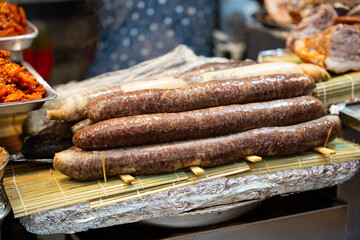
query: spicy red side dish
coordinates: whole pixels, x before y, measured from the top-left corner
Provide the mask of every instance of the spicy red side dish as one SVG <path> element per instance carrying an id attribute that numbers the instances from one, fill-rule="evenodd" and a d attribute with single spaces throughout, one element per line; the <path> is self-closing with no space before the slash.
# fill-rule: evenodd
<path id="1" fill-rule="evenodd" d="M 3 37 L 21 35 L 26 34 L 25 25 L 26 27 L 26 17 L 24 9 L 21 7 L 19 7 L 15 4 L 11 4 L 7 2 L 0 1 L 0 37 Z"/>
<path id="2" fill-rule="evenodd" d="M 0 50 L 0 103 L 4 102 L 23 101 L 29 100 L 40 99 L 44 96 L 45 92 L 44 86 L 38 83 L 33 75 L 25 70 L 25 67 L 22 67 L 12 62 L 7 58 L 11 55 L 9 51 Z"/>

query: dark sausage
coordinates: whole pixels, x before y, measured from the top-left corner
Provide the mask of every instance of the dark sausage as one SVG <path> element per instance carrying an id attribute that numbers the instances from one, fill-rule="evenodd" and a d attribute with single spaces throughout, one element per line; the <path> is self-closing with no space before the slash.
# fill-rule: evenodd
<path id="1" fill-rule="evenodd" d="M 239 105 L 231 105 L 197 110 L 177 113 L 169 113 L 151 114 L 118 118 L 103 121 L 82 129 L 74 134 L 73 141 L 74 145 L 85 150 L 90 150 L 109 149 L 139 145 L 160 143 L 178 140 L 194 139 L 210 137 L 228 134 L 246 130 L 269 126 L 281 126 L 290 125 L 315 119 L 325 115 L 326 110 L 321 101 L 314 97 L 310 96 L 301 97 L 264 102 Z"/>
<path id="2" fill-rule="evenodd" d="M 99 151 L 85 151 L 75 147 L 69 149 L 55 154 L 53 166 L 59 171 L 77 180 L 89 180 L 103 177 L 102 168 L 102 157 L 104 157 L 106 173 L 108 177 L 121 174 L 149 174 L 169 172 L 192 166 L 215 166 L 229 163 L 249 155 L 270 156 L 297 154 L 313 148 L 320 145 L 324 144 L 331 126 L 332 128 L 331 135 L 329 141 L 333 140 L 339 133 L 341 129 L 340 119 L 336 116 L 324 116 L 324 117 L 304 123 L 283 127 L 268 127 L 256 129 L 220 137 L 186 141 L 149 146 L 144 146 L 133 148 Z"/>
<path id="3" fill-rule="evenodd" d="M 40 159 L 49 158 L 49 159 L 53 158 L 55 153 L 62 151 L 72 146 L 73 146 L 72 139 L 73 134 L 71 130 L 71 126 L 75 123 L 73 122 L 66 122 L 59 120 L 54 121 L 48 126 L 35 135 L 25 137 L 25 141 L 21 149 L 22 154 L 27 158 L 36 158 Z"/>
<path id="4" fill-rule="evenodd" d="M 73 134 L 71 128 L 74 123 L 75 122 L 66 122 L 59 120 L 55 120 L 57 121 L 52 121 L 49 125 L 33 136 L 38 136 L 39 139 L 54 139 L 54 138 L 59 140 L 62 139 L 67 139 L 72 138 Z"/>
<path id="5" fill-rule="evenodd" d="M 23 145 L 21 151 L 24 156 L 24 157 L 34 159 L 50 159 L 54 157 L 55 153 L 62 151 L 72 146 L 73 146 L 73 144 L 71 138 L 69 139 L 63 139 L 59 140 L 54 138 L 52 139 L 43 139 L 38 137 L 40 136 L 33 136 L 35 137 L 30 137 Z"/>
<path id="6" fill-rule="evenodd" d="M 315 87 L 315 83 L 313 79 L 303 74 L 275 74 L 277 75 L 258 76 L 236 79 L 221 80 L 213 81 L 192 85 L 185 88 L 171 89 L 150 89 L 111 95 L 101 97 L 89 103 L 85 110 L 85 115 L 90 119 L 96 122 L 112 118 L 119 117 L 152 113 L 178 112 L 233 104 L 255 102 L 287 98 L 310 94 Z"/>

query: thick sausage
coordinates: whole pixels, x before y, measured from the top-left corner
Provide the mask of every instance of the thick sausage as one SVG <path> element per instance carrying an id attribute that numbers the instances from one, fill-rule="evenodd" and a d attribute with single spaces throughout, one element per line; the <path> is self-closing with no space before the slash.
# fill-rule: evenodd
<path id="1" fill-rule="evenodd" d="M 53 166 L 59 171 L 77 180 L 89 180 L 103 177 L 102 168 L 102 158 L 104 158 L 106 172 L 107 176 L 112 176 L 120 174 L 149 174 L 169 172 L 192 166 L 215 166 L 229 163 L 249 155 L 270 156 L 296 154 L 311 149 L 324 143 L 331 127 L 330 141 L 334 139 L 339 133 L 341 129 L 340 119 L 336 116 L 324 116 L 324 117 L 304 123 L 283 127 L 268 127 L 251 130 L 221 137 L 192 140 L 149 146 L 144 146 L 133 148 L 99 151 L 85 151 L 75 147 L 69 149 L 55 154 Z"/>
<path id="2" fill-rule="evenodd" d="M 310 94 L 315 87 L 315 83 L 313 79 L 303 74 L 291 74 L 287 75 L 281 74 L 275 75 L 257 76 L 246 78 L 221 80 L 192 85 L 185 88 L 171 89 L 151 89 L 104 96 L 93 101 L 88 104 L 85 111 L 85 115 L 90 119 L 96 122 L 112 118 L 152 113 L 178 112 L 233 104 L 264 101 L 270 100 L 287 98 Z"/>
<path id="3" fill-rule="evenodd" d="M 177 113 L 167 113 L 140 115 L 106 120 L 92 125 L 76 132 L 73 138 L 74 145 L 82 149 L 87 150 L 111 149 L 121 147 L 168 142 L 177 140 L 194 139 L 223 135 L 251 129 L 269 126 L 281 126 L 290 125 L 315 119 L 325 115 L 326 110 L 321 101 L 314 97 L 310 96 L 302 96 L 302 97 L 239 105 L 231 105 L 197 110 Z"/>
<path id="4" fill-rule="evenodd" d="M 47 110 L 47 117 L 51 120 L 78 121 L 85 118 L 84 113 L 86 104 L 102 96 L 124 92 L 134 91 L 144 89 L 165 88 L 163 89 L 176 88 L 183 87 L 188 85 L 185 81 L 171 77 L 163 77 L 165 78 L 151 80 L 131 82 L 124 84 L 116 86 L 110 86 L 94 90 L 87 92 L 74 96 L 69 97 L 64 100 L 56 110 Z"/>
<path id="5" fill-rule="evenodd" d="M 56 140 L 65 139 L 70 139 L 73 137 L 73 133 L 71 129 L 72 125 L 74 125 L 74 122 L 66 122 L 59 120 L 55 120 L 57 121 L 53 121 L 49 124 L 43 129 L 39 132 L 31 136 L 25 136 L 26 138 L 29 137 L 37 137 L 37 139 L 58 139 Z"/>
<path id="6" fill-rule="evenodd" d="M 51 120 L 61 120 L 70 122 L 72 121 L 76 121 L 84 119 L 84 109 L 87 103 L 96 98 L 104 95 L 118 93 L 123 91 L 122 86 L 111 86 L 102 88 L 83 93 L 79 93 L 78 95 L 69 97 L 62 101 L 57 110 L 47 110 L 47 117 Z"/>
<path id="7" fill-rule="evenodd" d="M 187 86 L 189 81 L 187 78 L 185 81 L 177 77 L 164 77 L 155 80 L 137 81 L 130 82 L 130 80 L 122 79 L 116 81 L 119 86 L 109 86 L 72 96 L 65 99 L 56 110 L 47 110 L 47 117 L 51 120 L 78 121 L 84 119 L 84 111 L 86 104 L 101 95 L 106 95 L 112 93 L 134 91 L 142 89 L 167 88 L 177 88 Z M 281 74 L 300 73 L 304 73 L 302 69 L 297 64 L 280 62 L 282 63 L 266 63 L 240 67 L 226 70 L 219 71 L 223 78 L 226 74 L 228 78 L 234 75 L 238 77 L 242 77 L 255 76 L 267 74 Z M 196 80 L 189 82 L 194 82 L 216 80 L 219 74 L 208 74 L 204 73 L 197 76 Z M 130 74 L 125 74 L 128 79 L 147 79 L 141 76 L 149 75 L 142 68 L 141 72 L 137 71 L 136 75 Z M 112 84 L 116 84 L 115 82 L 111 83 L 107 82 L 106 85 Z"/>

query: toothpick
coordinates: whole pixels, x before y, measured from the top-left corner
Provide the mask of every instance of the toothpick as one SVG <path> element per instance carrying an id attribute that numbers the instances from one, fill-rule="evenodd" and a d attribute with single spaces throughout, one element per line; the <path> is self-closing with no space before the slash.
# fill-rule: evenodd
<path id="1" fill-rule="evenodd" d="M 328 142 L 332 129 L 332 127 L 331 127 L 328 133 L 324 146 L 325 149 L 326 147 Z"/>
<path id="2" fill-rule="evenodd" d="M 105 162 L 104 155 L 102 152 L 102 166 L 103 170 L 104 182 L 107 183 L 106 173 L 105 166 Z"/>

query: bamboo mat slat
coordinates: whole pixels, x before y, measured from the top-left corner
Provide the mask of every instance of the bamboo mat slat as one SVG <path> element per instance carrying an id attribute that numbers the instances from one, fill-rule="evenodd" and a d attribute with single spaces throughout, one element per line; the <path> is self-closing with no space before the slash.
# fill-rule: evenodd
<path id="1" fill-rule="evenodd" d="M 125 183 L 118 177 L 110 177 L 106 183 L 102 180 L 83 182 L 73 180 L 52 168 L 48 165 L 40 165 L 32 163 L 24 163 L 8 166 L 5 171 L 3 182 L 5 190 L 9 198 L 15 217 L 19 217 L 42 211 L 63 207 L 73 204 L 84 202 L 88 202 L 91 208 L 95 208 L 100 207 L 134 198 L 143 197 L 150 194 L 184 186 L 220 177 L 225 177 L 230 178 L 261 174 L 294 169 L 351 161 L 360 159 L 360 147 L 356 144 L 341 139 L 337 139 L 327 146 L 337 151 L 337 154 L 330 156 L 326 156 L 313 151 L 309 151 L 295 156 L 264 158 L 263 161 L 252 163 L 243 161 L 221 166 L 209 168 L 205 168 L 205 174 L 196 176 L 188 169 L 174 173 L 157 175 L 140 176 L 136 176 L 134 183 Z"/>

